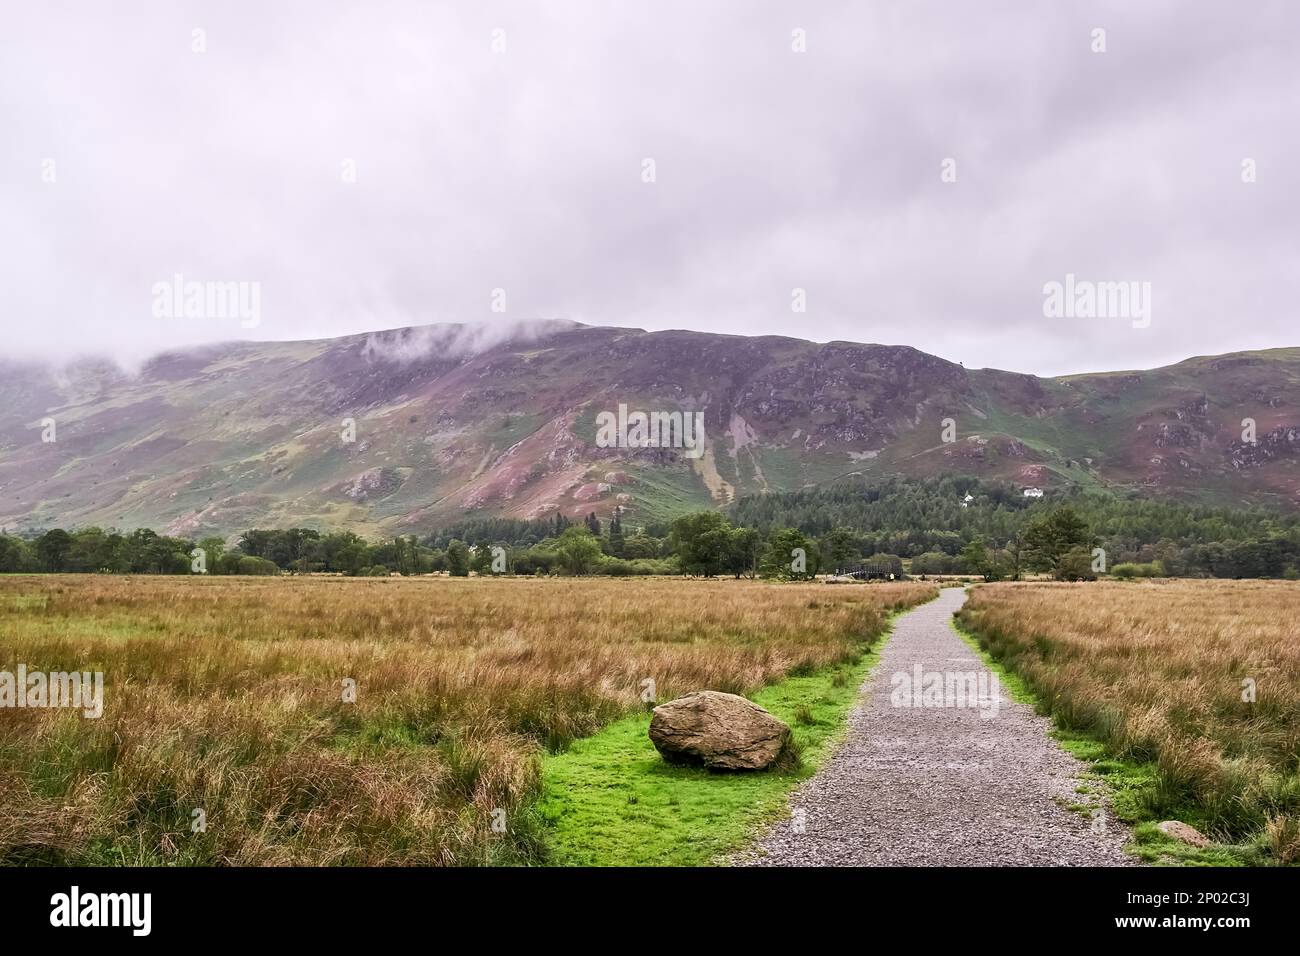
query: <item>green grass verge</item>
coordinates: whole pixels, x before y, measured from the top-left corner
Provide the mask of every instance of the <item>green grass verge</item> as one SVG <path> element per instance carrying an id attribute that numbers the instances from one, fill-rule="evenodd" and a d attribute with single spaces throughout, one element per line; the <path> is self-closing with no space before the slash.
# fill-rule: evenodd
<path id="1" fill-rule="evenodd" d="M 567 752 L 543 757 L 542 795 L 534 809 L 547 832 L 545 862 L 552 865 L 669 866 L 705 865 L 746 843 L 759 827 L 786 814 L 788 794 L 824 762 L 844 734 L 847 717 L 892 627 L 892 621 L 857 660 L 805 676 L 792 677 L 761 689 L 750 698 L 790 725 L 802 764 L 794 770 L 728 774 L 666 764 L 648 738 L 650 713 L 631 716 L 611 724 L 596 735 L 576 741 Z"/>
<path id="2" fill-rule="evenodd" d="M 1236 866 L 1268 865 L 1270 861 L 1264 847 L 1254 844 L 1212 844 L 1204 848 L 1196 848 L 1167 836 L 1156 828 L 1161 819 L 1176 818 L 1195 826 L 1200 826 L 1199 814 L 1191 806 L 1158 818 L 1148 807 L 1148 797 L 1159 784 L 1155 762 L 1138 762 L 1115 757 L 1102 740 L 1070 728 L 1063 727 L 1023 678 L 993 657 L 980 645 L 978 637 L 962 629 L 954 618 L 949 623 L 957 634 L 997 676 L 1008 696 L 1053 719 L 1054 729 L 1050 735 L 1061 747 L 1086 765 L 1085 784 L 1077 789 L 1081 799 L 1067 808 L 1090 818 L 1101 803 L 1101 793 L 1106 795 L 1110 815 L 1133 828 L 1133 840 L 1125 849 L 1133 856 L 1151 865 Z"/>

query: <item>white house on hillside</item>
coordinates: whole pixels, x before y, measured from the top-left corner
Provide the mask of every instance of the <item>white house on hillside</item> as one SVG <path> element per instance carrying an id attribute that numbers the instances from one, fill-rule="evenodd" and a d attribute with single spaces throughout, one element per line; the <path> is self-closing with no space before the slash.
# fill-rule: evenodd
<path id="1" fill-rule="evenodd" d="M 1039 498 L 1043 497 L 1044 493 L 1043 489 L 1035 487 L 1032 487 L 1023 489 L 1023 496 L 1029 498 Z"/>

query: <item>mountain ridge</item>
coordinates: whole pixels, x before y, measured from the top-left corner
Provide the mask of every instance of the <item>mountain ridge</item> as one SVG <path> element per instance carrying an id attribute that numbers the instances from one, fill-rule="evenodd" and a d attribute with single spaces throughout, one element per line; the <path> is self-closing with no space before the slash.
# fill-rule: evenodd
<path id="1" fill-rule="evenodd" d="M 1161 368 L 1042 377 L 997 369 L 971 369 L 908 346 L 585 325 L 555 320 L 495 327 L 441 324 L 292 342 L 238 341 L 163 352 L 131 374 L 93 359 L 59 369 L 30 363 L 0 362 L 0 526 L 18 530 L 57 526 L 150 527 L 175 534 L 228 534 L 253 526 L 343 527 L 370 534 L 419 532 L 472 515 L 523 517 L 623 510 L 634 520 L 660 520 L 694 508 L 724 505 L 740 494 L 800 488 L 852 474 L 916 477 L 957 472 L 1027 485 L 1165 496 L 1210 504 L 1300 505 L 1300 347 L 1193 357 Z M 697 459 L 673 448 L 599 448 L 595 417 L 621 404 L 636 409 L 702 413 L 707 439 Z M 1246 440 L 1245 418 L 1255 420 L 1255 443 Z"/>

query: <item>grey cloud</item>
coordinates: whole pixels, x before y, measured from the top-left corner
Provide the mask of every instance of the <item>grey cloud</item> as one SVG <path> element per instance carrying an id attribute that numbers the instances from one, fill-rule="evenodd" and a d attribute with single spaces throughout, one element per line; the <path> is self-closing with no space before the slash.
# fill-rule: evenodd
<path id="1" fill-rule="evenodd" d="M 1296 110 L 1300 78 L 1292 64 L 1300 16 L 1288 2 L 1103 3 L 747 2 L 555 3 L 141 3 L 124 10 L 89 3 L 12 5 L 0 17 L 0 280 L 6 293 L 3 355 L 65 359 L 99 351 L 130 361 L 164 348 L 250 336 L 288 340 L 439 322 L 493 323 L 492 290 L 507 290 L 509 317 L 909 344 L 957 361 L 1044 373 L 1151 366 L 1197 354 L 1296 343 Z M 1121 320 L 1045 320 L 1041 287 L 1066 275 L 1152 282 L 1153 325 L 1137 331 Z M 255 330 L 221 319 L 156 319 L 149 310 L 151 285 L 179 273 L 192 280 L 260 282 L 263 320 Z M 792 288 L 807 289 L 808 314 L 790 312 Z M 1259 182 L 1241 183 L 1242 158 L 1258 161 Z M 1089 51 L 1092 28 L 1107 29 L 1107 53 Z M 939 182 L 944 157 L 958 160 L 957 183 Z M 791 52 L 792 29 L 807 30 L 807 53 Z M 644 157 L 656 160 L 657 182 L 640 181 Z M 205 30 L 207 52 L 191 52 L 192 29 Z M 505 30 L 506 53 L 491 50 L 494 28 Z M 57 181 L 41 181 L 44 160 L 56 162 Z M 343 182 L 341 163 L 355 161 L 356 183 Z"/>
<path id="2" fill-rule="evenodd" d="M 522 344 L 538 341 L 559 330 L 572 327 L 571 323 L 558 320 L 524 321 L 428 326 L 374 332 L 366 336 L 361 351 L 368 360 L 407 365 L 424 359 L 457 359 L 482 353 L 496 345 L 507 342 Z"/>

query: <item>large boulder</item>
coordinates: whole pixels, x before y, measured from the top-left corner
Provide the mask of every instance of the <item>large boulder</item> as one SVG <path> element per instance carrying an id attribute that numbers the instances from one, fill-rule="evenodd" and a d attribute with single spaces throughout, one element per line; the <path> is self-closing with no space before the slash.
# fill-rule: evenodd
<path id="1" fill-rule="evenodd" d="M 649 730 L 650 739 L 663 757 L 672 762 L 697 764 L 711 769 L 730 770 L 752 770 L 766 768 L 776 761 L 790 741 L 790 728 L 763 708 L 740 696 L 716 691 L 698 691 L 655 707 Z"/>

